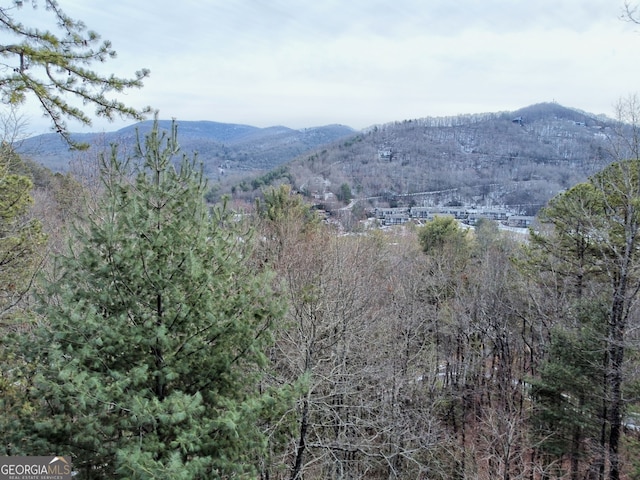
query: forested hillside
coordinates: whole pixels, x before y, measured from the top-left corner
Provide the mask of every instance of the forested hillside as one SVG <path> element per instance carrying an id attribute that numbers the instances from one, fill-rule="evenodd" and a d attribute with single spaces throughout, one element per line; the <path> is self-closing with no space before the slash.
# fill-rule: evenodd
<path id="1" fill-rule="evenodd" d="M 155 121 L 120 132 L 120 137 L 73 137 L 64 120 L 92 121 L 79 104 L 96 108 L 98 116 L 139 118 L 151 108 L 137 110 L 108 95 L 140 87 L 148 69 L 126 79 L 93 71 L 92 64 L 116 57 L 111 45 L 49 1 L 17 2 L 1 9 L 0 29 L 16 42 L 4 47 L 3 104 L 9 109 L 0 154 L 0 471 L 19 471 L 20 457 L 47 456 L 69 468 L 64 476 L 77 479 L 444 480 L 635 480 L 640 476 L 640 104 L 635 96 L 619 104 L 619 122 L 553 104 L 534 105 L 515 112 L 410 120 L 377 126 L 355 134 L 341 126 L 301 131 L 199 122 L 185 127 Z M 384 229 L 362 222 L 348 234 L 318 208 L 363 214 L 366 207 L 416 204 L 501 205 L 539 216 L 528 236 L 517 236 L 486 217 L 464 227 L 452 216 L 437 216 Z M 29 95 L 37 99 L 65 146 L 41 137 L 29 155 L 12 135 L 19 130 L 14 109 Z M 53 18 L 54 32 L 23 24 L 16 14 L 41 5 Z M 38 163 L 34 153 L 49 149 L 69 169 L 55 173 Z M 69 154 L 68 146 L 90 148 Z"/>
<path id="2" fill-rule="evenodd" d="M 344 235 L 320 219 L 306 198 L 285 185 L 264 190 L 254 209 L 238 215 L 225 204 L 206 204 L 204 179 L 193 156 L 182 157 L 173 136 L 153 128 L 139 149 L 107 152 L 91 176 L 53 175 L 5 150 L 2 157 L 3 203 L 17 206 L 2 218 L 0 314 L 1 324 L 0 428 L 5 456 L 57 452 L 69 455 L 79 478 L 144 478 L 148 474 L 173 478 L 368 479 L 496 479 L 634 478 L 638 475 L 640 396 L 637 293 L 640 289 L 638 257 L 640 166 L 637 159 L 615 163 L 556 197 L 541 213 L 542 227 L 524 244 L 487 219 L 466 230 L 450 217 L 438 218 L 424 225 Z M 506 130 L 529 128 L 504 119 Z M 390 137 L 384 128 L 366 135 Z"/>
<path id="3" fill-rule="evenodd" d="M 182 147 L 187 151 L 197 152 L 212 187 L 209 198 L 215 200 L 226 194 L 251 202 L 265 186 L 286 183 L 309 196 L 341 198 L 347 186 L 351 197 L 359 198 L 361 207 L 460 204 L 476 206 L 505 206 L 524 214 L 533 214 L 555 194 L 581 181 L 613 161 L 618 153 L 616 146 L 625 127 L 616 121 L 552 103 L 529 106 L 516 111 L 417 119 L 378 125 L 360 132 L 338 125 L 296 130 L 283 127 L 262 128 L 213 122 L 178 122 Z M 56 171 L 69 171 L 71 159 L 76 157 L 60 137 L 50 134 L 27 139 L 17 149 L 22 155 Z M 91 151 L 96 152 L 112 143 L 131 149 L 138 131 L 142 136 L 149 130 L 150 122 L 142 122 L 115 132 L 75 135 L 76 141 L 91 144 Z M 159 125 L 166 130 L 171 122 L 162 121 Z"/>
<path id="4" fill-rule="evenodd" d="M 517 111 L 410 120 L 375 126 L 346 140 L 333 143 L 280 167 L 280 175 L 272 175 L 274 183 L 286 181 L 307 195 L 330 192 L 337 196 L 344 185 L 348 186 L 354 197 L 363 199 L 367 206 L 433 205 L 451 203 L 484 206 L 508 206 L 522 213 L 533 214 L 555 194 L 577 183 L 614 160 L 613 152 L 622 127 L 618 122 L 554 104 L 550 103 L 530 106 Z M 252 187 L 264 185 L 262 181 L 246 181 L 232 186 L 237 198 L 248 198 L 257 194 Z M 223 185 L 219 185 L 221 193 L 229 190 Z"/>
<path id="5" fill-rule="evenodd" d="M 280 126 L 261 128 L 251 126 L 207 121 L 178 121 L 182 148 L 186 151 L 198 153 L 199 160 L 203 162 L 206 176 L 217 179 L 224 175 L 236 178 L 271 169 L 300 155 L 321 146 L 352 134 L 353 129 L 340 125 L 331 125 L 297 130 Z M 46 134 L 32 137 L 20 142 L 16 149 L 23 155 L 57 172 L 67 172 L 70 168 L 70 158 L 74 157 L 69 150 L 69 144 L 57 134 Z M 70 134 L 74 141 L 86 144 L 94 154 L 113 143 L 117 143 L 121 149 L 131 149 L 135 144 L 137 135 L 144 136 L 151 128 L 153 121 L 143 121 L 114 132 L 82 134 Z M 160 121 L 158 126 L 166 131 L 171 128 L 172 121 Z"/>

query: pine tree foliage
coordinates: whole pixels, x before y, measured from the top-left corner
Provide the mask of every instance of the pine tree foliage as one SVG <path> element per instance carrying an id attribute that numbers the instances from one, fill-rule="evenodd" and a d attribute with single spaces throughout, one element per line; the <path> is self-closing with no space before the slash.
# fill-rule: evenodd
<path id="1" fill-rule="evenodd" d="M 256 204 L 257 222 L 264 236 L 258 254 L 269 261 L 278 263 L 291 245 L 299 242 L 299 235 L 305 235 L 316 230 L 320 224 L 320 218 L 303 199 L 299 194 L 293 193 L 287 184 L 267 189 L 263 192 L 263 200 L 257 199 Z"/>
<path id="2" fill-rule="evenodd" d="M 456 220 L 451 217 L 435 217 L 433 220 L 425 224 L 419 231 L 419 240 L 424 252 L 428 254 L 448 246 L 454 250 L 465 250 L 468 246 L 467 232 L 461 228 Z"/>
<path id="3" fill-rule="evenodd" d="M 269 288 L 271 280 L 267 273 L 251 272 L 247 265 L 250 241 L 239 222 L 224 206 L 210 210 L 203 201 L 206 186 L 195 158 L 183 157 L 178 169 L 172 160 L 179 151 L 174 130 L 169 134 L 159 132 L 157 123 L 133 159 L 119 161 L 116 147 L 102 166 L 106 194 L 86 231 L 78 231 L 79 247 L 70 255 L 59 259 L 59 279 L 49 286 L 50 300 L 44 311 L 44 323 L 28 351 L 32 365 L 38 363 L 42 369 L 33 379 L 32 397 L 40 400 L 44 410 L 30 426 L 28 419 L 23 422 L 22 441 L 14 444 L 24 453 L 51 451 L 72 455 L 80 478 L 250 478 L 266 441 L 259 426 L 263 414 L 278 407 L 282 392 L 257 391 L 272 322 L 283 314 L 282 304 Z"/>
<path id="4" fill-rule="evenodd" d="M 72 143 L 65 119 L 71 118 L 87 125 L 91 125 L 91 119 L 77 104 L 96 106 L 96 115 L 112 120 L 117 115 L 137 119 L 150 109 L 137 110 L 107 96 L 111 92 L 119 92 L 132 88 L 141 88 L 143 79 L 150 73 L 145 69 L 138 71 L 132 79 L 101 75 L 90 68 L 92 64 L 104 62 L 117 56 L 109 41 L 102 41 L 97 33 L 87 29 L 83 23 L 67 16 L 55 0 L 31 1 L 14 0 L 0 7 L 0 31 L 15 42 L 0 45 L 0 63 L 4 68 L 0 80 L 0 94 L 3 103 L 13 105 L 24 103 L 28 95 L 33 95 L 52 122 L 55 130 Z M 34 9 L 41 5 L 50 13 L 60 33 L 55 33 L 20 21 L 24 3 L 31 3 Z"/>
<path id="5" fill-rule="evenodd" d="M 35 273 L 41 261 L 45 239 L 40 222 L 30 216 L 29 211 L 33 201 L 31 193 L 33 185 L 28 177 L 18 173 L 20 160 L 7 144 L 0 147 L 0 325 L 4 325 L 7 319 L 14 316 L 16 309 L 28 293 Z"/>
<path id="6" fill-rule="evenodd" d="M 600 433 L 603 400 L 606 396 L 606 386 L 603 382 L 606 344 L 604 339 L 607 313 L 605 305 L 597 301 L 589 300 L 575 306 L 574 310 L 575 326 L 557 326 L 552 332 L 548 357 L 541 366 L 538 379 L 532 381 L 532 397 L 534 401 L 532 420 L 533 430 L 541 450 L 550 458 L 561 462 L 567 458 L 573 462 L 572 470 L 576 476 L 578 472 L 577 462 L 596 457 L 597 438 Z"/>
<path id="7" fill-rule="evenodd" d="M 599 386 L 606 393 L 601 415 L 602 427 L 599 441 L 602 453 L 598 468 L 601 473 L 608 462 L 608 479 L 615 480 L 621 479 L 622 460 L 620 448 L 623 431 L 622 420 L 628 401 L 622 393 L 626 382 L 625 363 L 626 351 L 629 347 L 630 334 L 637 326 L 636 302 L 640 287 L 639 251 L 640 229 L 640 161 L 636 159 L 616 162 L 591 177 L 588 182 L 577 185 L 552 201 L 540 217 L 553 226 L 551 231 L 543 235 L 532 234 L 532 246 L 537 258 L 533 264 L 543 271 L 550 271 L 552 279 L 558 280 L 557 294 L 566 295 L 565 301 L 568 306 L 601 296 L 607 306 L 605 315 L 600 316 L 600 328 L 593 330 L 600 333 L 604 345 L 600 348 L 604 370 Z M 573 342 L 571 348 L 581 348 L 580 343 Z M 570 382 L 563 381 L 559 374 L 560 383 L 570 386 Z M 566 322 L 566 318 L 557 321 Z M 576 392 L 570 394 L 575 398 Z"/>

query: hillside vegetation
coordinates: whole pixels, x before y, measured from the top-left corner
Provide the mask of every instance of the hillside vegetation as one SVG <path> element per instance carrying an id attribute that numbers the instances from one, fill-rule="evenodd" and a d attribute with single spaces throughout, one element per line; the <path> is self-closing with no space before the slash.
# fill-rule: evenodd
<path id="1" fill-rule="evenodd" d="M 247 125 L 223 123 L 207 121 L 180 121 L 178 125 L 181 147 L 186 152 L 197 152 L 199 160 L 203 162 L 205 174 L 212 178 L 218 178 L 222 175 L 243 176 L 256 171 L 266 171 L 294 158 L 299 155 L 354 133 L 353 129 L 340 125 L 333 125 L 297 130 L 280 126 L 261 128 Z M 63 172 L 69 169 L 70 159 L 79 156 L 69 151 L 69 146 L 58 134 L 45 134 L 26 139 L 18 148 L 19 153 L 55 171 Z M 116 142 L 122 150 L 131 150 L 135 144 L 137 135 L 144 136 L 152 127 L 153 121 L 145 121 L 126 127 L 115 132 L 72 135 L 75 141 L 90 144 L 90 152 L 97 152 Z M 169 131 L 172 121 L 159 121 L 160 130 Z"/>
<path id="2" fill-rule="evenodd" d="M 30 455 L 48 450 L 70 456 L 78 479 L 144 478 L 383 479 L 475 480 L 512 479 L 554 480 L 588 478 L 615 480 L 638 478 L 640 451 L 639 310 L 640 156 L 622 157 L 554 198 L 539 212 L 540 227 L 524 242 L 485 218 L 467 230 L 450 217 L 347 236 L 319 217 L 306 198 L 287 185 L 270 188 L 267 183 L 290 182 L 307 193 L 343 181 L 335 202 L 352 203 L 345 173 L 349 152 L 370 151 L 374 158 L 360 163 L 362 183 L 366 165 L 386 166 L 389 173 L 403 168 L 401 145 L 444 147 L 458 163 L 430 164 L 444 176 L 448 164 L 454 179 L 469 158 L 487 159 L 473 174 L 491 167 L 490 145 L 516 138 L 504 162 L 559 169 L 583 176 L 616 147 L 617 125 L 589 117 L 563 118 L 580 113 L 548 105 L 527 110 L 514 122 L 511 113 L 404 122 L 371 129 L 245 182 L 263 195 L 241 215 L 226 203 L 205 202 L 206 185 L 197 158 L 177 152 L 176 131 L 153 128 L 134 152 L 115 150 L 98 164 L 97 177 L 53 174 L 9 150 L 0 152 L 4 213 L 0 235 L 0 399 L 3 455 Z M 403 201 L 412 197 L 364 198 L 364 187 L 354 194 L 365 202 Z M 562 162 L 551 155 L 558 138 L 567 142 Z M 303 174 L 325 162 L 315 184 Z M 500 189 L 490 184 L 485 201 L 498 201 Z M 464 199 L 454 183 L 444 197 Z M 525 138 L 540 154 L 524 156 Z M 558 108 L 552 123 L 543 111 Z"/>
<path id="3" fill-rule="evenodd" d="M 354 197 L 362 208 L 392 206 L 459 204 L 474 206 L 505 206 L 521 214 L 533 214 L 554 195 L 585 179 L 614 160 L 615 143 L 624 132 L 624 127 L 617 121 L 553 103 L 543 103 L 523 108 L 516 111 L 414 119 L 374 126 L 359 132 L 340 124 L 299 130 L 279 126 L 264 128 L 206 121 L 178 123 L 182 151 L 196 152 L 210 183 L 209 201 L 217 201 L 227 194 L 239 201 L 253 202 L 266 186 L 287 183 L 316 201 L 320 199 L 329 209 L 346 205 Z M 26 139 L 17 149 L 22 155 L 55 171 L 67 171 L 76 156 L 58 136 L 51 134 Z M 116 142 L 124 152 L 131 149 L 137 134 L 145 135 L 152 122 L 142 122 L 114 132 L 76 135 L 75 140 L 92 145 L 90 152 L 96 152 Z M 159 121 L 160 129 L 168 130 L 170 121 Z"/>
<path id="4" fill-rule="evenodd" d="M 280 175 L 272 174 L 273 183 L 289 182 L 297 189 L 309 195 L 326 197 L 328 192 L 337 196 L 346 183 L 356 198 L 364 200 L 367 206 L 404 206 L 452 203 L 485 206 L 510 206 L 524 214 L 533 214 L 555 194 L 583 180 L 612 161 L 612 144 L 622 129 L 618 122 L 551 103 L 530 106 L 517 111 L 408 120 L 375 126 L 350 137 L 319 148 L 311 154 L 306 154 L 279 168 Z M 260 193 L 252 190 L 256 182 L 246 181 L 235 185 L 220 184 L 220 193 L 232 188 L 237 198 L 248 198 Z M 262 187 L 265 182 L 259 181 L 256 186 Z"/>

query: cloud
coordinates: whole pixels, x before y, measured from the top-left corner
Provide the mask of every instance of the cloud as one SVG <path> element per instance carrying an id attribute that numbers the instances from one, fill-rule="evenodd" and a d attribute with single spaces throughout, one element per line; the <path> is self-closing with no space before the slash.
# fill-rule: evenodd
<path id="1" fill-rule="evenodd" d="M 150 105 L 159 108 L 162 116 L 183 119 L 207 119 L 265 126 L 279 123 L 298 128 L 325 123 L 344 123 L 359 128 L 382 122 L 433 115 L 516 109 L 536 102 L 552 100 L 586 110 L 611 111 L 616 99 L 635 90 L 635 80 L 640 72 L 634 61 L 640 34 L 619 19 L 622 6 L 608 0 L 540 0 L 526 2 L 507 0 L 393 0 L 326 0 L 322 1 L 294 0 L 182 1 L 157 0 L 152 8 L 140 2 L 112 0 L 107 10 L 99 0 L 68 0 L 62 7 L 113 42 L 120 56 L 104 67 L 123 77 L 144 66 L 152 70 L 143 90 L 128 93 L 124 100 L 139 106 Z"/>

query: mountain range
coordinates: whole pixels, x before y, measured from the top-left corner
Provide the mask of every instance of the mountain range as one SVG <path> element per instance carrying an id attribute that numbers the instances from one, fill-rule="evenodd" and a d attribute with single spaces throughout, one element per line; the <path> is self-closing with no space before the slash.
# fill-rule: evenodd
<path id="1" fill-rule="evenodd" d="M 323 201 L 335 201 L 346 189 L 366 207 L 453 204 L 509 206 L 524 214 L 533 214 L 555 194 L 581 181 L 619 157 L 621 150 L 614 148 L 617 140 L 624 137 L 626 126 L 612 119 L 553 103 L 540 103 L 514 111 L 425 118 L 390 122 L 358 132 L 341 124 L 298 130 L 280 126 L 265 128 L 213 122 L 178 122 L 178 139 L 184 152 L 197 151 L 212 186 L 211 200 L 228 193 L 240 200 L 250 201 L 267 185 L 287 182 L 300 191 Z M 54 133 L 28 139 L 19 146 L 19 152 L 53 170 L 64 170 L 70 159 L 68 148 Z M 152 126 L 150 120 L 111 133 L 78 135 L 75 139 L 101 149 L 115 142 L 129 149 L 135 140 L 137 129 L 142 135 Z M 160 121 L 161 128 L 170 129 L 171 121 Z"/>
<path id="2" fill-rule="evenodd" d="M 205 167 L 205 174 L 218 174 L 221 168 L 241 172 L 251 172 L 268 170 L 301 154 L 338 139 L 354 134 L 354 129 L 341 125 L 331 125 L 297 130 L 282 126 L 262 128 L 247 125 L 224 123 L 209 121 L 177 121 L 179 143 L 183 152 L 188 153 L 197 152 Z M 71 152 L 67 143 L 57 134 L 51 133 L 31 137 L 21 142 L 17 149 L 20 154 L 37 162 L 54 171 L 63 171 L 68 170 L 70 159 L 79 154 Z M 130 150 L 139 134 L 142 138 L 151 128 L 153 121 L 143 121 L 113 132 L 72 134 L 73 141 L 88 144 L 90 151 L 100 151 L 115 143 L 123 150 Z M 163 130 L 169 131 L 173 122 L 169 120 L 159 120 L 159 127 Z"/>
<path id="3" fill-rule="evenodd" d="M 235 198 L 251 201 L 265 185 L 286 182 L 313 198 L 318 199 L 329 209 L 342 208 L 339 201 L 348 190 L 362 207 L 465 205 L 476 207 L 501 206 L 523 215 L 532 215 L 554 195 L 584 180 L 613 161 L 633 154 L 624 150 L 624 141 L 633 137 L 631 127 L 609 118 L 553 103 L 540 103 L 514 111 L 439 117 L 431 117 L 393 122 L 373 127 L 299 157 L 264 175 L 229 186 L 221 179 L 216 191 L 219 195 L 231 192 Z"/>

